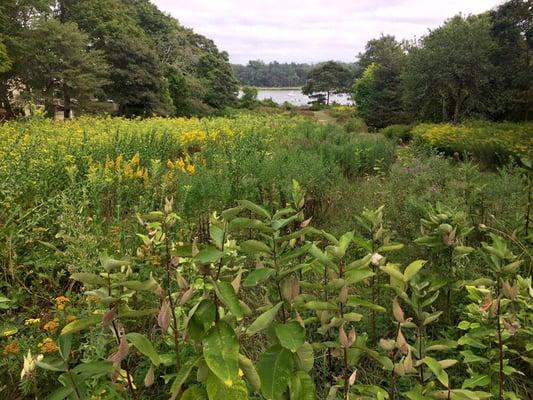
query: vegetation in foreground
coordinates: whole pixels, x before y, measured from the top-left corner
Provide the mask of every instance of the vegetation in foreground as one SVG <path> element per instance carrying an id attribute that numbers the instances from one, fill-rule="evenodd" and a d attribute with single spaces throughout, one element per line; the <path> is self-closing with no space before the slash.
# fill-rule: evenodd
<path id="1" fill-rule="evenodd" d="M 193 399 L 408 398 L 451 398 L 455 399 L 526 398 L 531 392 L 531 266 L 531 166 L 525 157 L 522 164 L 482 173 L 472 162 L 447 159 L 420 144 L 399 148 L 383 137 L 352 133 L 335 126 L 282 116 L 238 115 L 232 118 L 127 120 L 106 118 L 87 118 L 65 123 L 39 119 L 2 125 L 1 182 L 2 322 L 2 392 L 12 398 L 189 398 Z"/>

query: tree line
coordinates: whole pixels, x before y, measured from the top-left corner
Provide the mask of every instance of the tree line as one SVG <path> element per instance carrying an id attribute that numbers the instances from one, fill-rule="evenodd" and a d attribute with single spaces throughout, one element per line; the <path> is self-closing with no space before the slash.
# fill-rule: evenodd
<path id="1" fill-rule="evenodd" d="M 241 84 L 246 86 L 267 87 L 300 87 L 306 84 L 310 72 L 324 63 L 313 64 L 305 63 L 280 63 L 276 61 L 266 63 L 261 60 L 251 60 L 246 65 L 234 64 L 232 66 L 236 77 Z M 346 63 L 338 63 L 352 71 L 355 71 L 355 65 Z"/>
<path id="2" fill-rule="evenodd" d="M 469 118 L 484 118 L 494 120 L 530 120 L 533 114 L 533 66 L 531 62 L 531 53 L 533 45 L 533 2 L 529 0 L 511 0 L 483 14 L 467 16 L 457 15 L 419 39 L 408 42 L 399 42 L 392 36 L 388 35 L 369 41 L 364 52 L 359 55 L 358 64 L 360 72 L 353 87 L 353 96 L 360 114 L 369 125 L 379 128 L 396 123 L 408 123 L 413 121 L 456 122 Z"/>
<path id="3" fill-rule="evenodd" d="M 0 5 L 0 107 L 9 115 L 16 114 L 22 103 L 44 104 L 50 115 L 58 104 L 62 105 L 68 118 L 74 101 L 77 107 L 88 107 L 100 101 L 116 103 L 120 115 L 204 115 L 213 113 L 236 102 L 238 87 L 226 52 L 220 51 L 212 41 L 180 25 L 177 20 L 162 12 L 148 0 L 3 0 Z M 21 93 L 13 97 L 13 90 Z"/>

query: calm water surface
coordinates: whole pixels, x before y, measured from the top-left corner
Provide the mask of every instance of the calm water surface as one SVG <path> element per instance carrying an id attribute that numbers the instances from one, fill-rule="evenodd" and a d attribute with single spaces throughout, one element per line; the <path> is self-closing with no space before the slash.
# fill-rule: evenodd
<path id="1" fill-rule="evenodd" d="M 258 99 L 262 100 L 270 98 L 275 102 L 279 104 L 283 104 L 285 102 L 298 106 L 303 106 L 307 105 L 312 100 L 306 95 L 302 94 L 300 90 L 296 89 L 286 89 L 278 90 L 262 89 L 258 89 Z M 353 100 L 347 95 L 341 94 L 343 95 L 330 95 L 330 103 L 335 102 L 344 105 L 351 105 Z"/>

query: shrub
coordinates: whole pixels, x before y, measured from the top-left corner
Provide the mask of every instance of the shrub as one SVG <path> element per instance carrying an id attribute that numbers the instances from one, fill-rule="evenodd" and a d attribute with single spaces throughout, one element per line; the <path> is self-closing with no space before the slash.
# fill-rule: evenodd
<path id="1" fill-rule="evenodd" d="M 461 125 L 441 124 L 421 124 L 414 127 L 412 133 L 416 140 L 423 143 L 427 143 L 441 151 L 450 154 L 456 153 L 461 154 L 466 153 L 490 165 L 500 165 L 508 162 L 510 158 L 514 158 L 533 153 L 533 123 L 496 123 L 481 121 L 473 121 Z"/>
<path id="2" fill-rule="evenodd" d="M 412 139 L 412 135 L 411 131 L 412 125 L 397 124 L 393 125 L 390 125 L 380 131 L 386 137 L 397 142 L 407 142 Z"/>

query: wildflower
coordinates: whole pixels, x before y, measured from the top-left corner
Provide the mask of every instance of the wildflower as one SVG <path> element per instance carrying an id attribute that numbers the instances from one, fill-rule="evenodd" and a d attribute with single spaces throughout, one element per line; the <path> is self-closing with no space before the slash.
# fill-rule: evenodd
<path id="1" fill-rule="evenodd" d="M 43 326 L 43 330 L 44 330 L 51 333 L 56 331 L 58 329 L 59 325 L 58 319 L 55 319 L 48 322 Z"/>
<path id="2" fill-rule="evenodd" d="M 378 253 L 374 253 L 371 258 L 371 263 L 375 266 L 379 266 L 381 261 L 384 257 Z"/>
<path id="3" fill-rule="evenodd" d="M 65 307 L 67 303 L 71 302 L 70 301 L 67 297 L 63 296 L 60 296 L 55 299 L 55 300 L 58 310 L 64 310 Z"/>
<path id="4" fill-rule="evenodd" d="M 143 169 L 139 168 L 141 169 L 137 169 L 136 174 L 135 172 L 135 177 L 138 178 L 142 179 L 143 177 Z"/>
<path id="5" fill-rule="evenodd" d="M 120 169 L 122 165 L 123 159 L 123 155 L 121 154 L 117 156 L 115 163 L 116 169 Z"/>
<path id="6" fill-rule="evenodd" d="M 124 176 L 127 178 L 129 178 L 133 176 L 133 170 L 131 166 L 129 164 L 124 170 Z"/>
<path id="7" fill-rule="evenodd" d="M 137 165 L 140 161 L 140 156 L 138 152 L 132 157 L 132 158 L 130 162 L 130 164 L 135 165 Z"/>
<path id="8" fill-rule="evenodd" d="M 7 337 L 13 336 L 17 331 L 17 329 L 11 329 L 4 331 L 2 334 L 2 336 Z"/>
<path id="9" fill-rule="evenodd" d="M 42 353 L 48 353 L 57 352 L 59 349 L 54 340 L 50 338 L 45 338 L 38 346 Z"/>
<path id="10" fill-rule="evenodd" d="M 30 377 L 32 372 L 35 368 L 36 367 L 36 363 L 42 360 L 44 356 L 41 354 L 36 357 L 32 356 L 30 349 L 27 354 L 24 358 L 23 368 L 21 372 L 21 379 L 24 379 L 26 377 Z"/>
<path id="11" fill-rule="evenodd" d="M 171 160 L 168 160 L 166 164 L 167 168 L 169 169 L 173 169 L 174 167 L 174 165 Z"/>
<path id="12" fill-rule="evenodd" d="M 98 296 L 90 295 L 87 297 L 87 301 L 91 303 L 98 304 L 102 301 L 101 300 Z"/>
<path id="13" fill-rule="evenodd" d="M 66 317 L 66 321 L 69 323 L 74 321 L 78 318 L 77 317 L 73 315 L 69 315 Z"/>
<path id="14" fill-rule="evenodd" d="M 17 354 L 21 351 L 20 350 L 18 343 L 15 341 L 13 341 L 5 346 L 4 349 L 4 354 Z"/>
<path id="15" fill-rule="evenodd" d="M 31 319 L 27 319 L 24 321 L 24 325 L 27 326 L 40 324 L 40 318 L 34 318 L 36 319 L 29 318 Z"/>

